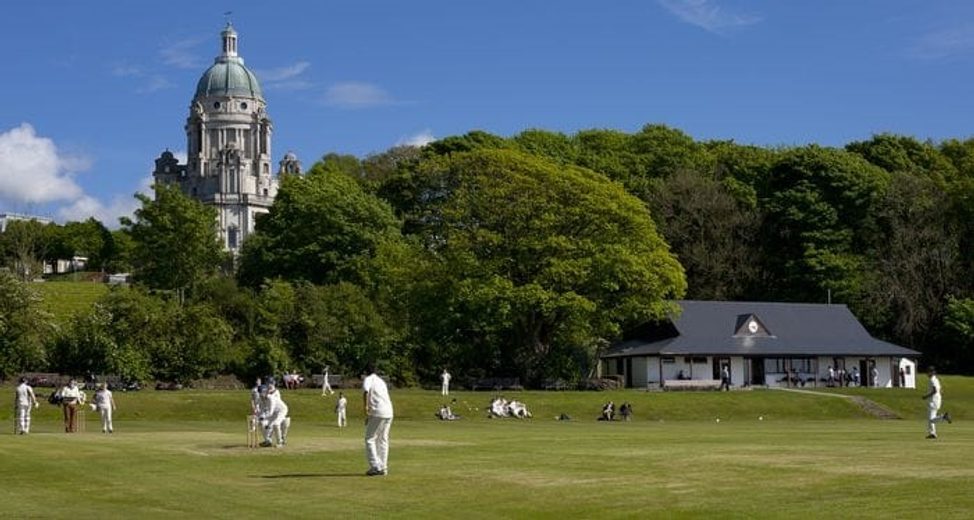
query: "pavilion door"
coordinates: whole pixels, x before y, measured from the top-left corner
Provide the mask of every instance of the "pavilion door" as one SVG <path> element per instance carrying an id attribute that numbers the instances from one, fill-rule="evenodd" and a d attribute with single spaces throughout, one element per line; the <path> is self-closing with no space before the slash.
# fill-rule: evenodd
<path id="1" fill-rule="evenodd" d="M 750 358 L 751 370 L 751 384 L 758 385 L 765 385 L 765 371 L 764 358 Z"/>
<path id="2" fill-rule="evenodd" d="M 713 380 L 721 380 L 721 370 L 723 366 L 727 366 L 729 371 L 731 366 L 730 362 L 730 358 L 722 357 L 713 357 Z"/>
<path id="3" fill-rule="evenodd" d="M 633 385 L 633 375 L 632 371 L 633 359 L 632 357 L 627 357 L 625 363 L 625 387 L 630 389 Z"/>

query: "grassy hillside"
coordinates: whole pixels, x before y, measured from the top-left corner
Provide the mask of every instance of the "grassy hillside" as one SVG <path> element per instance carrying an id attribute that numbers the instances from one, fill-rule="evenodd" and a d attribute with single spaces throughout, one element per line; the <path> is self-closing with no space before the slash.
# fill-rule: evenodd
<path id="1" fill-rule="evenodd" d="M 107 285 L 103 283 L 60 281 L 48 281 L 50 282 L 34 283 L 30 286 L 39 293 L 42 299 L 42 304 L 45 309 L 54 315 L 56 320 L 60 322 L 67 322 L 76 312 L 88 310 L 97 299 L 106 293 L 109 289 Z"/>
<path id="2" fill-rule="evenodd" d="M 604 518 L 660 517 L 757 518 L 827 517 L 900 518 L 922 514 L 938 518 L 968 518 L 974 505 L 969 485 L 974 481 L 974 425 L 961 421 L 941 427 L 941 439 L 926 441 L 922 420 L 885 421 L 868 418 L 842 399 L 774 391 L 715 393 L 651 393 L 632 391 L 605 393 L 516 393 L 535 413 L 534 420 L 488 419 L 481 416 L 490 394 L 465 392 L 456 394 L 463 420 L 447 423 L 431 418 L 442 398 L 435 391 L 392 390 L 397 414 L 391 433 L 390 476 L 365 478 L 360 395 L 349 390 L 349 427 L 342 432 L 334 425 L 333 400 L 311 390 L 284 393 L 295 420 L 287 448 L 249 449 L 244 446 L 248 392 L 206 391 L 117 393 L 116 435 L 101 435 L 90 411 L 87 434 L 61 434 L 57 408 L 43 404 L 31 436 L 0 435 L 0 472 L 18 477 L 6 479 L 3 515 L 15 518 L 244 518 L 336 516 L 354 518 Z M 630 423 L 595 422 L 599 406 L 605 399 L 634 402 L 637 417 Z M 961 389 L 971 383 L 958 378 L 944 379 L 944 391 L 961 408 L 970 407 Z M 553 420 L 560 411 L 576 416 L 570 423 Z M 0 412 L 10 425 L 10 411 L 3 407 Z M 481 408 L 466 413 L 466 403 Z M 919 390 L 912 397 L 920 407 Z"/>

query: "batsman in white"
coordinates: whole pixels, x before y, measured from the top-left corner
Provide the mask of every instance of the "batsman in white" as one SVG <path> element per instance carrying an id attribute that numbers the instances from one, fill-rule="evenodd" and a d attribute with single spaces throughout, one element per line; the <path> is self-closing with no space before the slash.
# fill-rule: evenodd
<path id="1" fill-rule="evenodd" d="M 266 391 L 262 397 L 262 410 L 261 423 L 264 428 L 264 440 L 261 444 L 262 447 L 268 447 L 273 445 L 273 440 L 276 435 L 276 443 L 278 447 L 282 447 L 286 445 L 287 435 L 290 425 L 290 420 L 288 407 L 281 397 L 282 396 L 273 383 L 266 386 Z"/>
<path id="2" fill-rule="evenodd" d="M 31 386 L 27 383 L 27 379 L 22 377 L 19 381 L 19 385 L 15 388 L 15 407 L 16 433 L 22 435 L 28 434 L 30 429 L 31 417 L 31 410 L 39 406 L 38 402 Z"/>

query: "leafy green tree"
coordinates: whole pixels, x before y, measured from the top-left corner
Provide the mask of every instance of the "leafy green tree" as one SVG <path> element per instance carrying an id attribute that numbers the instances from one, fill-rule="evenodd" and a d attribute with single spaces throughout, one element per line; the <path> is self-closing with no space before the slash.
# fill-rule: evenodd
<path id="1" fill-rule="evenodd" d="M 944 320 L 945 328 L 950 334 L 931 352 L 927 363 L 937 363 L 941 371 L 965 374 L 970 374 L 972 370 L 971 362 L 974 361 L 974 299 L 966 298 L 948 298 Z"/>
<path id="2" fill-rule="evenodd" d="M 428 201 L 421 240 L 441 266 L 440 274 L 451 285 L 447 297 L 458 331 L 491 338 L 489 344 L 512 346 L 510 353 L 482 352 L 481 365 L 498 371 L 512 365 L 522 375 L 536 382 L 543 376 L 573 374 L 578 366 L 568 371 L 569 359 L 587 358 L 597 338 L 615 336 L 624 324 L 662 317 L 673 310 L 667 299 L 682 296 L 686 287 L 682 270 L 659 235 L 642 203 L 596 173 L 576 167 L 566 167 L 508 150 L 482 150 L 458 155 L 425 163 L 422 174 L 437 179 L 428 184 L 449 189 L 419 199 Z"/>
<path id="3" fill-rule="evenodd" d="M 332 153 L 328 153 L 307 172 L 308 175 L 315 175 L 329 173 L 342 173 L 353 179 L 357 179 L 363 176 L 364 172 L 362 162 L 356 157 L 352 155 Z"/>
<path id="4" fill-rule="evenodd" d="M 52 231 L 57 229 L 55 224 L 46 225 L 34 220 L 15 220 L 8 223 L 5 231 L 0 234 L 0 255 L 3 259 L 3 265 L 19 276 L 21 280 L 28 281 L 42 276 L 44 262 L 51 244 Z"/>
<path id="5" fill-rule="evenodd" d="M 856 304 L 857 314 L 876 330 L 883 331 L 899 343 L 914 347 L 929 343 L 935 337 L 948 297 L 956 291 L 961 274 L 958 226 L 953 221 L 949 197 L 938 181 L 927 175 L 915 175 L 907 173 L 893 173 L 888 188 L 874 206 L 875 233 L 865 237 L 868 248 L 867 282 L 861 299 Z"/>
<path id="6" fill-rule="evenodd" d="M 207 276 L 218 271 L 226 258 L 217 237 L 216 210 L 183 195 L 177 186 L 155 185 L 155 200 L 141 194 L 135 194 L 143 206 L 135 211 L 135 220 L 121 218 L 122 226 L 131 237 L 134 245 L 131 258 L 139 281 L 154 289 L 170 290 L 182 293 Z"/>
<path id="7" fill-rule="evenodd" d="M 512 143 L 502 137 L 479 130 L 475 130 L 461 136 L 453 136 L 438 140 L 428 144 L 424 148 L 424 152 L 429 156 L 441 156 L 483 149 L 510 149 L 515 147 Z"/>
<path id="8" fill-rule="evenodd" d="M 371 298 L 362 287 L 345 282 L 330 285 L 316 286 L 302 282 L 295 287 L 295 314 L 285 336 L 290 348 L 290 356 L 299 365 L 292 368 L 301 368 L 308 372 L 317 372 L 329 364 L 334 371 L 341 370 L 348 372 L 358 370 L 370 359 L 390 359 L 394 335 Z M 405 363 L 389 364 L 395 371 L 398 380 L 410 379 L 411 368 Z"/>
<path id="9" fill-rule="evenodd" d="M 126 231 L 122 229 L 110 231 L 111 237 L 111 248 L 106 254 L 104 268 L 105 271 L 112 273 L 124 273 L 131 272 L 133 268 L 132 260 L 135 247 L 135 243 L 130 234 Z"/>
<path id="10" fill-rule="evenodd" d="M 7 270 L 0 270 L 0 376 L 6 377 L 21 371 L 43 368 L 47 358 L 44 340 L 53 330 L 53 321 L 50 315 L 41 309 L 39 298 L 26 282 L 21 281 Z"/>
<path id="11" fill-rule="evenodd" d="M 257 287 L 267 279 L 303 280 L 318 284 L 329 284 L 344 280 L 359 280 L 363 263 L 383 240 L 396 240 L 399 236 L 399 224 L 388 205 L 366 191 L 350 177 L 338 172 L 313 172 L 305 177 L 288 177 L 284 179 L 270 212 L 258 222 L 256 233 L 245 243 L 242 251 L 238 279 L 246 286 Z"/>
<path id="12" fill-rule="evenodd" d="M 359 180 L 369 191 L 374 192 L 390 178 L 395 178 L 400 174 L 412 167 L 422 158 L 422 149 L 414 146 L 397 146 L 384 152 L 368 156 L 362 162 L 362 173 Z"/>
<path id="13" fill-rule="evenodd" d="M 839 298 L 854 299 L 862 289 L 864 235 L 868 235 L 873 225 L 870 220 L 872 208 L 889 183 L 889 174 L 852 153 L 813 145 L 784 152 L 773 166 L 767 179 L 760 186 L 759 205 L 765 216 L 761 231 L 764 265 L 762 284 L 766 292 L 759 297 L 788 301 L 824 302 L 828 289 Z"/>
<path id="14" fill-rule="evenodd" d="M 150 294 L 139 288 L 116 287 L 100 299 L 89 312 L 76 315 L 65 329 L 58 334 L 53 343 L 52 368 L 65 373 L 82 374 L 90 372 L 118 375 L 129 379 L 144 380 L 158 375 L 152 359 L 158 358 L 157 352 L 167 351 L 172 343 L 175 330 L 173 318 L 176 306 L 172 302 Z"/>
<path id="15" fill-rule="evenodd" d="M 519 149 L 528 154 L 543 157 L 560 164 L 576 164 L 578 160 L 579 149 L 576 140 L 561 133 L 553 132 L 537 129 L 531 129 L 520 133 L 512 139 Z"/>
<path id="16" fill-rule="evenodd" d="M 873 136 L 871 140 L 849 143 L 845 148 L 850 151 L 859 154 L 871 163 L 876 165 L 891 173 L 901 173 L 925 177 L 941 186 L 949 179 L 954 178 L 957 174 L 957 170 L 932 142 L 921 142 L 912 137 L 885 133 Z"/>
<path id="17" fill-rule="evenodd" d="M 724 300 L 745 298 L 758 276 L 757 267 L 760 262 L 760 251 L 757 246 L 755 232 L 760 222 L 756 211 L 739 202 L 727 186 L 711 176 L 691 170 L 682 170 L 663 179 L 658 188 L 651 196 L 649 204 L 658 228 L 686 271 L 689 299 Z"/>

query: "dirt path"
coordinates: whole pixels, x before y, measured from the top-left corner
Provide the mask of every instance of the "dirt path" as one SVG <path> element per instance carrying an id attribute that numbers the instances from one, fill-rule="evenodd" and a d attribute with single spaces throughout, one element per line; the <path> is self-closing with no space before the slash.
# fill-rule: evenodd
<path id="1" fill-rule="evenodd" d="M 879 419 L 903 419 L 900 415 L 887 407 L 881 404 L 861 396 L 853 396 L 841 394 L 798 389 L 788 388 L 774 388 L 772 389 L 783 391 L 846 399 L 854 403 L 867 413 Z"/>

